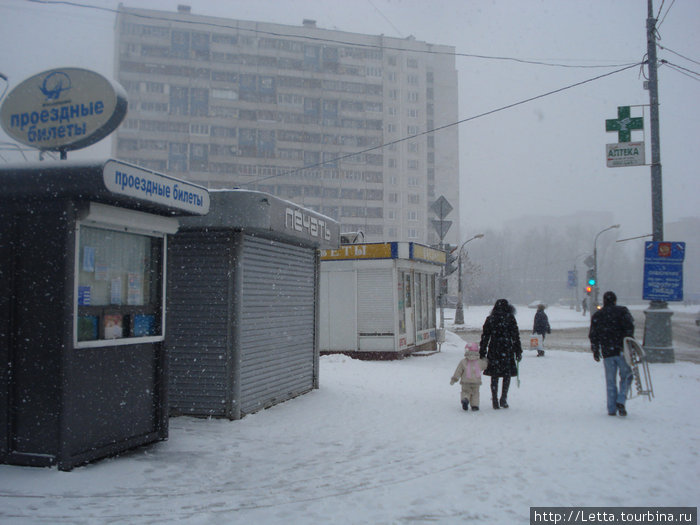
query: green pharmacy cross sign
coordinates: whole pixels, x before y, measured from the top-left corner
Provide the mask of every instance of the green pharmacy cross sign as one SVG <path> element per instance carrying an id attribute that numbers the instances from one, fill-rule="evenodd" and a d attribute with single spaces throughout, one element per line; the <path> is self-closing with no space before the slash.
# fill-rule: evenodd
<path id="1" fill-rule="evenodd" d="M 618 119 L 606 119 L 606 131 L 611 132 L 618 131 L 618 142 L 631 142 L 631 130 L 643 130 L 643 117 L 630 117 L 630 106 L 617 107 L 618 111 Z"/>

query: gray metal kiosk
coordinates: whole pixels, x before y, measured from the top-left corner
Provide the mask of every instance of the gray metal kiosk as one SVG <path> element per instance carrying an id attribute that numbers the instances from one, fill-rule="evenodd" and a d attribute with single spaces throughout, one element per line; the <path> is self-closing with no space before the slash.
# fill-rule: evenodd
<path id="1" fill-rule="evenodd" d="M 168 234 L 173 234 L 179 225 L 175 216 L 207 214 L 210 199 L 205 188 L 113 160 L 88 162 L 47 162 L 0 166 L 0 388 L 0 462 L 19 465 L 56 466 L 61 470 L 168 437 L 166 362 L 163 346 L 165 335 L 165 258 Z"/>
<path id="2" fill-rule="evenodd" d="M 319 248 L 338 248 L 340 235 L 338 222 L 310 210 L 261 192 L 240 190 L 211 191 L 211 212 L 205 217 L 183 218 L 178 234 L 170 239 L 168 247 L 168 268 L 169 288 L 166 344 L 169 363 L 169 402 L 171 415 L 190 415 L 236 419 L 317 388 L 319 363 L 318 328 Z"/>

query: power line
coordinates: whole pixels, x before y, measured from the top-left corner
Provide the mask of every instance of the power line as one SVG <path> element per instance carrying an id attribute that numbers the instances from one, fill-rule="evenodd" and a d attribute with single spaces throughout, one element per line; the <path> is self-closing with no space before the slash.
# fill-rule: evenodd
<path id="1" fill-rule="evenodd" d="M 659 44 L 656 45 L 662 50 L 668 51 L 684 59 L 694 63 L 700 65 L 700 62 L 680 54 L 674 51 L 667 47 L 662 46 Z"/>
<path id="2" fill-rule="evenodd" d="M 347 154 L 331 159 L 285 172 L 260 178 L 240 185 L 242 187 L 257 183 L 274 178 L 292 175 L 302 171 L 319 167 L 355 156 L 364 154 L 432 133 L 433 133 L 503 111 L 574 88 L 624 71 L 638 66 L 642 63 L 636 63 L 629 66 L 560 88 L 532 97 L 495 109 L 451 123 L 440 126 L 423 132 L 408 136 L 376 146 L 372 147 L 356 152 Z"/>
<path id="3" fill-rule="evenodd" d="M 678 72 L 694 80 L 700 81 L 700 73 L 692 71 L 670 63 L 662 60 L 662 65 L 665 65 Z"/>
<path id="4" fill-rule="evenodd" d="M 523 59 L 503 56 L 493 56 L 478 54 L 438 51 L 431 49 L 410 49 L 385 45 L 379 45 L 362 43 L 304 35 L 293 35 L 271 31 L 256 29 L 241 28 L 235 25 L 221 23 L 169 18 L 162 16 L 130 12 L 112 8 L 79 3 L 67 0 L 26 0 L 30 2 L 45 5 L 64 5 L 81 8 L 92 9 L 118 14 L 122 14 L 139 18 L 171 22 L 175 21 L 179 23 L 227 29 L 234 29 L 239 31 L 278 37 L 298 38 L 318 42 L 326 42 L 335 44 L 366 48 L 405 52 L 440 55 L 488 60 L 505 61 L 510 61 L 518 63 L 553 67 L 586 69 L 620 67 L 631 65 L 631 63 L 586 65 L 580 64 L 568 64 L 538 60 Z"/>
<path id="5" fill-rule="evenodd" d="M 675 0 L 672 0 L 671 4 L 666 11 L 666 12 L 661 20 L 657 25 L 656 27 L 658 31 L 658 29 L 664 21 L 666 17 L 675 3 Z M 663 1 L 661 6 L 662 8 L 663 6 Z M 661 8 L 660 7 L 659 14 L 661 10 Z M 657 14 L 657 18 L 658 20 L 658 16 Z"/>

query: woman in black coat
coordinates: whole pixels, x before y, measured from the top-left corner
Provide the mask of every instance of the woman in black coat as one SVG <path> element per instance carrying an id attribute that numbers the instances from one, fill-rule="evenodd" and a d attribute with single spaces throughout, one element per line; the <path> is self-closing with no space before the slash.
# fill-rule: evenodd
<path id="1" fill-rule="evenodd" d="M 546 313 L 544 312 L 545 308 L 545 304 L 539 304 L 537 307 L 537 311 L 534 317 L 533 329 L 533 333 L 540 335 L 542 343 L 540 345 L 542 348 L 538 348 L 537 353 L 538 357 L 546 355 L 543 349 L 543 342 L 546 334 L 551 333 L 551 328 Z"/>
<path id="2" fill-rule="evenodd" d="M 516 361 L 520 361 L 522 357 L 522 349 L 520 340 L 519 331 L 515 317 L 515 308 L 505 299 L 498 299 L 483 326 L 480 347 L 480 358 L 488 359 L 488 365 L 483 374 L 491 377 L 492 405 L 494 409 L 508 408 L 507 397 L 511 377 L 518 374 Z M 503 378 L 500 404 L 498 397 L 498 378 Z"/>

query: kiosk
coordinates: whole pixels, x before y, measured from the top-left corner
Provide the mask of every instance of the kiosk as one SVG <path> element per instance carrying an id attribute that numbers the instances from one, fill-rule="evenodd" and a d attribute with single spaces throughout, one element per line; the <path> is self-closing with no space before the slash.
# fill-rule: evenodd
<path id="1" fill-rule="evenodd" d="M 85 162 L 65 161 L 0 166 L 0 383 L 0 462 L 19 465 L 51 466 L 70 471 L 74 466 L 168 437 L 165 354 L 163 344 L 167 332 L 165 322 L 165 259 L 168 235 L 177 232 L 177 216 L 207 214 L 210 200 L 205 188 L 114 160 Z"/>
<path id="2" fill-rule="evenodd" d="M 445 252 L 412 242 L 388 242 L 382 243 L 345 244 L 336 250 L 324 250 L 321 255 L 321 318 L 320 335 L 321 353 L 341 353 L 364 359 L 396 359 L 415 352 L 436 349 L 436 287 L 439 274 L 445 263 Z"/>
<path id="3" fill-rule="evenodd" d="M 319 306 L 319 248 L 338 248 L 340 235 L 338 222 L 312 211 L 262 192 L 241 190 L 211 191 L 211 212 L 205 217 L 183 218 L 178 234 L 169 239 L 168 268 L 169 286 L 166 346 L 169 359 L 169 403 L 171 415 L 188 415 L 236 419 L 318 388 L 319 368 L 318 330 Z"/>

